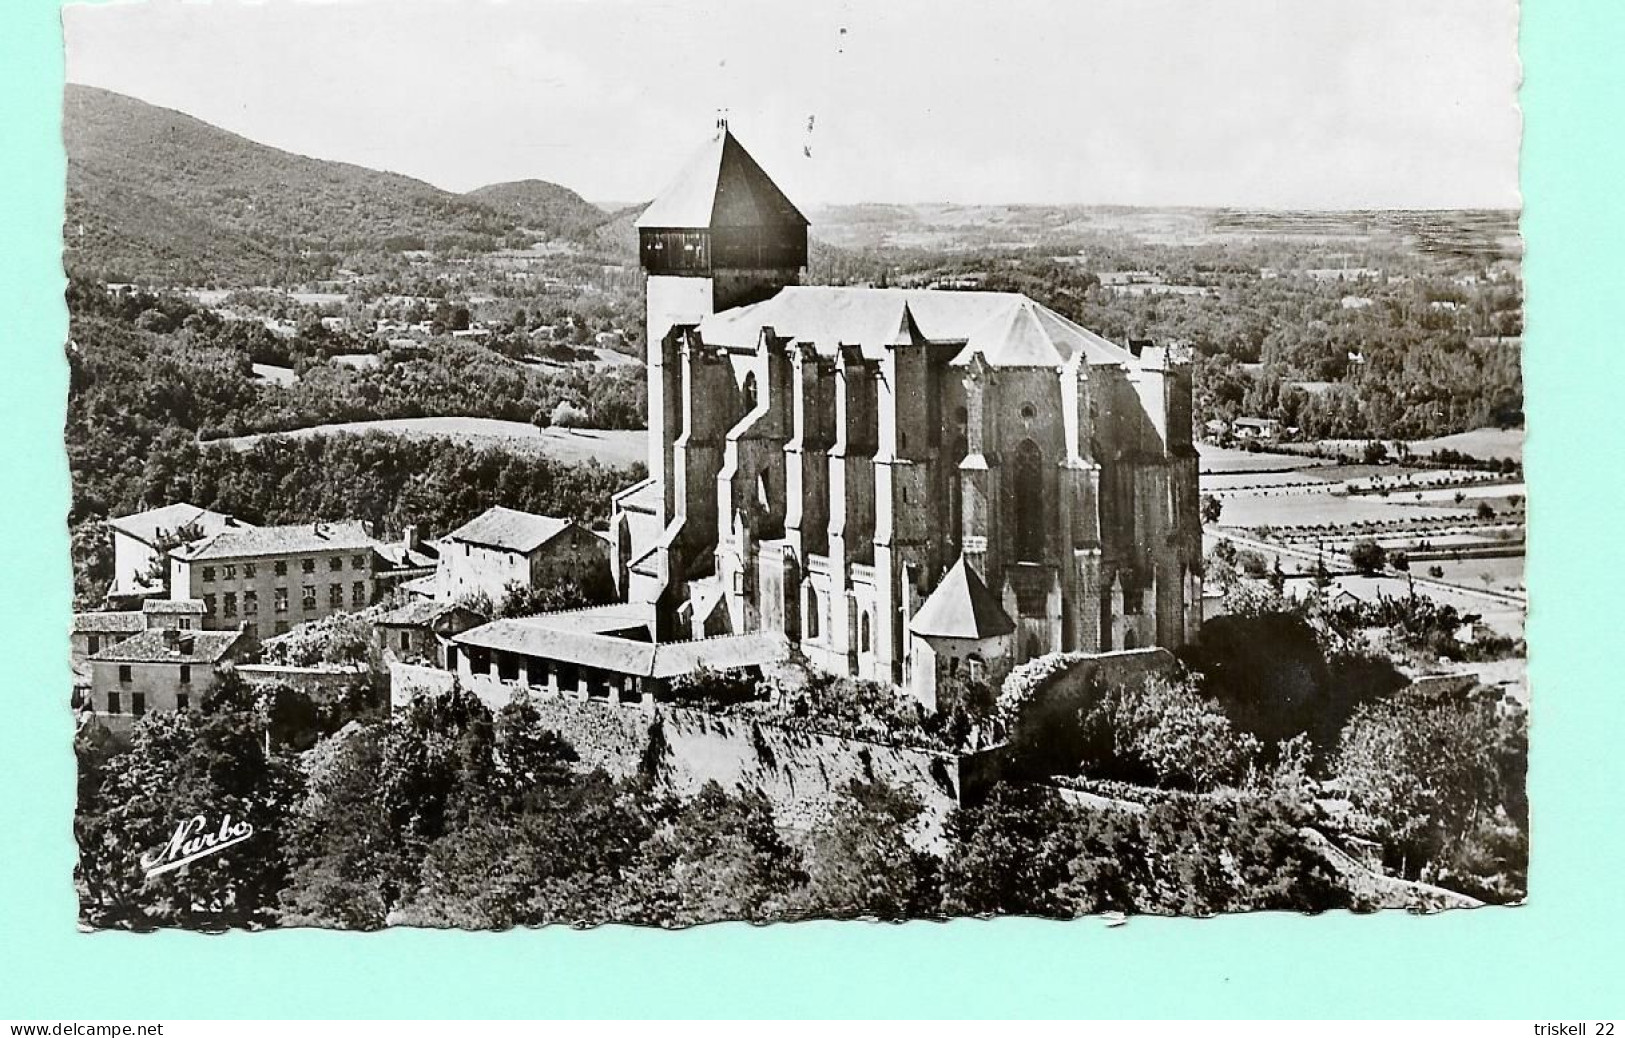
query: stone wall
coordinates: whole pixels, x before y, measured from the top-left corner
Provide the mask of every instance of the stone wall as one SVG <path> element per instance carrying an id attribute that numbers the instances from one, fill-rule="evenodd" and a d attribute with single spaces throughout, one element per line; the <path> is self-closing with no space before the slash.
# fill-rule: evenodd
<path id="1" fill-rule="evenodd" d="M 584 764 L 623 778 L 637 774 L 649 757 L 659 780 L 676 794 L 693 795 L 709 780 L 727 789 L 758 789 L 770 799 L 780 824 L 799 830 L 811 829 L 837 801 L 838 791 L 850 781 L 876 779 L 914 792 L 925 805 L 915 842 L 922 847 L 940 847 L 943 820 L 957 802 L 962 784 L 960 756 L 952 753 L 886 745 L 786 728 L 775 724 L 663 704 L 609 703 L 566 696 L 533 696 L 543 727 L 557 732 L 574 746 Z M 415 694 L 444 692 L 452 686 L 453 676 L 445 671 L 397 663 L 391 665 L 392 702 L 399 708 Z M 509 694 L 501 683 L 475 679 L 469 689 L 495 710 L 506 703 Z"/>

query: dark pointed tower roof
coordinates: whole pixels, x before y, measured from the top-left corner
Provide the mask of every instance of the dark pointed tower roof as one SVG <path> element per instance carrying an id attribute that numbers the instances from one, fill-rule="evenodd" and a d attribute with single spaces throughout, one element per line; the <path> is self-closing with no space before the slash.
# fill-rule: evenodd
<path id="1" fill-rule="evenodd" d="M 910 620 L 909 628 L 916 636 L 982 640 L 1010 634 L 1015 630 L 1015 625 L 983 580 L 961 556 L 949 570 Z"/>
<path id="2" fill-rule="evenodd" d="M 806 227 L 809 221 L 784 194 L 724 125 L 635 222 L 638 228 L 691 229 L 721 228 Z"/>

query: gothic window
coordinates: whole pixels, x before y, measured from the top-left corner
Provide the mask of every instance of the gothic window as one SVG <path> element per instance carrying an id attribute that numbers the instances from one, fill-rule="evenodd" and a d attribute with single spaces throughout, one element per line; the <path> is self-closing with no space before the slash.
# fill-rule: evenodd
<path id="1" fill-rule="evenodd" d="M 1129 629 L 1125 632 L 1122 649 L 1127 650 L 1131 650 L 1138 647 L 1136 633 L 1133 629 Z"/>
<path id="2" fill-rule="evenodd" d="M 809 587 L 807 600 L 808 604 L 806 619 L 806 637 L 810 640 L 815 640 L 820 637 L 821 621 L 821 605 L 817 590 Z"/>
<path id="3" fill-rule="evenodd" d="M 754 410 L 757 405 L 757 380 L 754 372 L 747 372 L 742 389 L 746 411 Z"/>
<path id="4" fill-rule="evenodd" d="M 1021 416 L 1025 419 L 1031 419 L 1035 417 L 1036 413 L 1036 407 L 1030 402 L 1026 402 L 1021 406 L 1020 411 Z"/>
<path id="5" fill-rule="evenodd" d="M 860 652 L 867 653 L 871 650 L 871 630 L 870 617 L 868 611 L 861 614 L 860 623 L 859 646 Z"/>
<path id="6" fill-rule="evenodd" d="M 1036 635 L 1029 634 L 1026 643 L 1026 659 L 1034 659 L 1041 655 L 1041 647 Z"/>
<path id="7" fill-rule="evenodd" d="M 1019 443 L 1014 454 L 1012 469 L 1013 493 L 1015 508 L 1015 558 L 1019 561 L 1042 562 L 1045 554 L 1044 531 L 1046 512 L 1044 496 L 1042 455 L 1038 447 L 1030 438 Z"/>

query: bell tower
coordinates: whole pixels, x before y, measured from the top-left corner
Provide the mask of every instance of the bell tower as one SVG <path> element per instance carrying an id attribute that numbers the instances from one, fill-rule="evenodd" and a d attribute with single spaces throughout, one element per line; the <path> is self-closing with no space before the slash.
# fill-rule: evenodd
<path id="1" fill-rule="evenodd" d="M 638 219 L 640 264 L 647 274 L 646 293 L 649 424 L 649 472 L 660 480 L 683 402 L 672 398 L 679 389 L 666 369 L 673 361 L 664 343 L 673 325 L 694 324 L 708 314 L 770 298 L 784 286 L 797 284 L 807 261 L 807 220 L 728 130 L 726 119 L 719 119 L 714 135 Z"/>

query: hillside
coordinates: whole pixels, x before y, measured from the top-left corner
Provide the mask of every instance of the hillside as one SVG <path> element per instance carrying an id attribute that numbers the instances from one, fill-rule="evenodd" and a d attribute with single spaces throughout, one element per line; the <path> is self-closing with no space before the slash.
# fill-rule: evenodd
<path id="1" fill-rule="evenodd" d="M 609 214 L 588 202 L 571 189 L 545 181 L 532 179 L 488 185 L 468 192 L 464 198 L 493 210 L 517 222 L 518 226 L 543 239 L 566 238 L 580 241 L 590 238 L 595 230 L 611 218 Z"/>
<path id="2" fill-rule="evenodd" d="M 248 281 L 319 275 L 355 255 L 415 248 L 493 248 L 517 230 L 512 216 L 405 176 L 301 156 L 260 144 L 186 115 L 105 90 L 70 84 L 65 91 L 64 136 L 68 159 L 65 258 L 68 268 L 118 280 L 149 278 L 171 281 Z"/>

